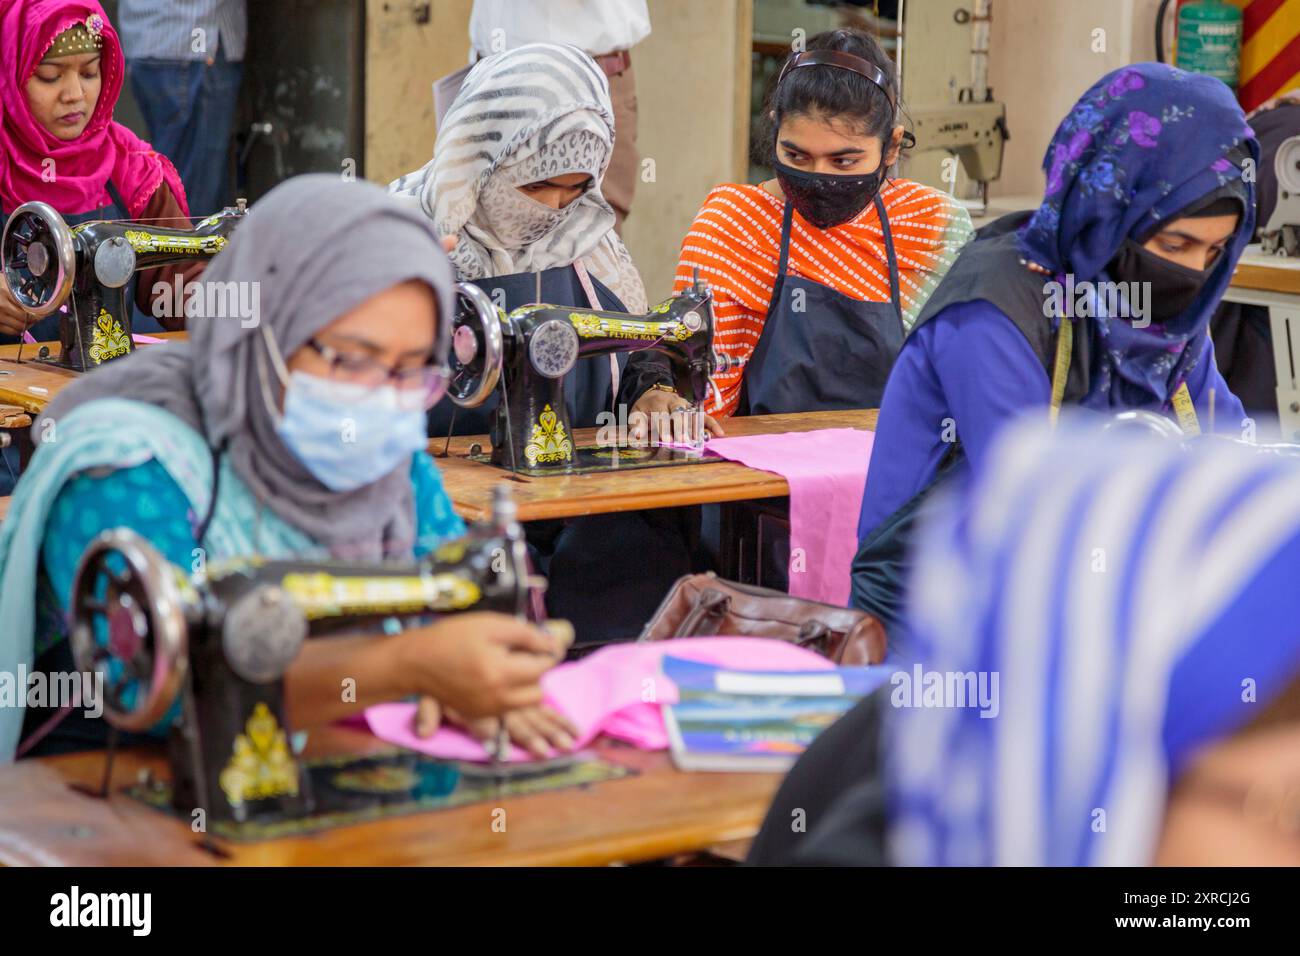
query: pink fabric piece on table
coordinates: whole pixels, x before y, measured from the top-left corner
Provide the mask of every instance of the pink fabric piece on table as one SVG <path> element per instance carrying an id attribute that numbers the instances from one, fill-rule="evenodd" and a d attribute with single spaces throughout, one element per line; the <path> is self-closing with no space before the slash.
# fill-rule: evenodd
<path id="1" fill-rule="evenodd" d="M 669 746 L 660 705 L 677 702 L 677 688 L 660 673 L 660 661 L 664 654 L 729 668 L 749 670 L 829 670 L 835 665 L 814 652 L 778 640 L 728 637 L 674 639 L 665 642 L 620 644 L 606 647 L 579 661 L 559 665 L 541 678 L 546 703 L 570 719 L 580 731 L 576 746 L 583 747 L 603 733 L 647 750 L 661 750 Z M 489 759 L 483 745 L 458 728 L 444 726 L 428 739 L 416 736 L 413 727 L 416 704 L 403 702 L 371 706 L 364 713 L 371 732 L 382 740 L 439 758 L 479 762 Z M 534 760 L 524 749 L 511 746 L 510 761 Z M 647 691 L 652 692 L 652 701 L 646 701 Z"/>
<path id="2" fill-rule="evenodd" d="M 133 334 L 132 339 L 135 344 L 156 344 L 164 342 L 165 340 L 157 337 L 143 334 Z"/>
<path id="3" fill-rule="evenodd" d="M 797 597 L 845 607 L 849 600 L 851 563 L 858 549 L 858 522 L 874 437 L 873 431 L 842 428 L 766 435 L 709 439 L 707 451 L 749 467 L 782 475 L 790 486 L 791 550 L 803 553 L 803 571 L 793 561 L 789 576 L 789 593 Z"/>

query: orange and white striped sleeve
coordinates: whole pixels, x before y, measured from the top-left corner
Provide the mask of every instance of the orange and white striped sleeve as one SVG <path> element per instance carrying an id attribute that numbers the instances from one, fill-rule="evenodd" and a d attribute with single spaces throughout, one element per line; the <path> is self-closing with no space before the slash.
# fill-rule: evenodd
<path id="1" fill-rule="evenodd" d="M 722 399 L 719 405 L 716 395 L 709 400 L 708 411 L 712 415 L 731 416 L 738 408 L 744 367 L 759 339 L 775 279 L 776 256 L 772 246 L 773 231 L 779 232 L 779 221 L 772 216 L 773 203 L 754 193 L 759 187 L 727 184 L 716 187 L 706 198 L 682 244 L 675 277 L 674 292 L 680 292 L 692 283 L 696 272 L 712 288 L 715 323 L 715 348 L 738 361 L 738 366 L 714 376 Z"/>

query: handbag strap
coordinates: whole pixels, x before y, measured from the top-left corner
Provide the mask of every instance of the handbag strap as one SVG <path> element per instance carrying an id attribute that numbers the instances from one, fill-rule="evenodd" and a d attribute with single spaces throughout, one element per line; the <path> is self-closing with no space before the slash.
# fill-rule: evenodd
<path id="1" fill-rule="evenodd" d="M 698 595 L 694 605 L 676 630 L 675 637 L 710 636 L 716 631 L 716 622 L 711 630 L 706 631 L 705 627 L 710 619 L 717 621 L 725 615 L 730 604 L 730 597 L 717 589 L 705 588 Z"/>
<path id="2" fill-rule="evenodd" d="M 833 633 L 832 629 L 823 622 L 816 620 L 808 620 L 801 625 L 798 636 L 795 641 L 798 646 L 805 647 L 812 645 L 824 645 Z"/>

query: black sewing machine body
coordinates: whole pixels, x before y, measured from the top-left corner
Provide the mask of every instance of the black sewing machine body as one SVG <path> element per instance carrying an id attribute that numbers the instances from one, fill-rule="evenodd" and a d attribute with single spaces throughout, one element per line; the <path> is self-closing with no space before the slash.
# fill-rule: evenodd
<path id="1" fill-rule="evenodd" d="M 8 220 L 0 244 L 0 259 L 10 290 L 20 304 L 39 319 L 67 305 L 60 318 L 61 353 L 51 364 L 81 372 L 133 351 L 132 325 L 133 305 L 126 296 L 131 278 L 139 271 L 191 260 L 210 259 L 222 250 L 247 211 L 243 201 L 201 222 L 192 230 L 156 227 L 146 223 L 114 221 L 91 221 L 69 228 L 56 211 L 40 202 L 22 204 Z"/>
<path id="2" fill-rule="evenodd" d="M 467 408 L 482 404 L 497 386 L 504 394 L 494 413 L 490 435 L 492 463 L 507 468 L 547 473 L 572 470 L 578 459 L 565 401 L 563 381 L 579 359 L 621 352 L 651 350 L 666 356 L 671 366 L 677 391 L 696 407 L 704 406 L 718 361 L 714 351 L 714 322 L 711 291 L 699 282 L 642 315 L 538 304 L 524 306 L 504 315 L 461 285 L 463 306 L 454 321 L 451 400 Z"/>
<path id="3" fill-rule="evenodd" d="M 85 552 L 73 586 L 71 641 L 79 669 L 104 672 L 104 714 L 115 728 L 136 732 L 149 729 L 181 706 L 168 743 L 173 810 L 188 816 L 201 807 L 210 821 L 278 821 L 311 812 L 313 796 L 293 747 L 284 696 L 284 676 L 306 639 L 344 631 L 392 633 L 438 616 L 474 610 L 537 617 L 539 580 L 529 573 L 525 541 L 504 491 L 491 521 L 445 544 L 416 564 L 359 564 L 334 561 L 244 561 L 222 564 L 192 577 L 164 560 L 144 539 L 126 530 L 105 531 Z"/>

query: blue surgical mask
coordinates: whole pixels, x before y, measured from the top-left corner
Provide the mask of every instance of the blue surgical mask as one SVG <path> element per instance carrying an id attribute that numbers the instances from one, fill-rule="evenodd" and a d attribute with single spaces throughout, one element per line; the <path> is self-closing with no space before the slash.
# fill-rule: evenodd
<path id="1" fill-rule="evenodd" d="M 337 492 L 347 492 L 377 481 L 409 461 L 412 454 L 427 447 L 426 416 L 422 394 L 417 395 L 397 389 L 390 384 L 374 387 L 335 381 L 296 370 L 287 376 L 283 413 L 276 416 L 276 431 L 281 440 L 325 487 Z M 280 357 L 272 348 L 273 359 Z"/>

